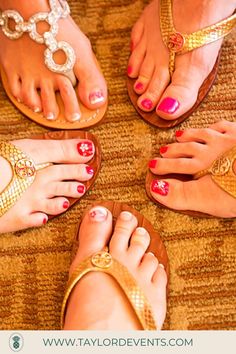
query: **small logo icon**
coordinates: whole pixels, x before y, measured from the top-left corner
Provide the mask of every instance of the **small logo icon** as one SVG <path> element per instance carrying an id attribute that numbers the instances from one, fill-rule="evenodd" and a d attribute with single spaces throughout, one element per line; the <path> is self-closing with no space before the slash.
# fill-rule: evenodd
<path id="1" fill-rule="evenodd" d="M 15 352 L 18 352 L 22 350 L 24 343 L 23 337 L 19 333 L 15 333 L 13 334 L 12 334 L 9 340 L 9 345 L 11 350 Z"/>

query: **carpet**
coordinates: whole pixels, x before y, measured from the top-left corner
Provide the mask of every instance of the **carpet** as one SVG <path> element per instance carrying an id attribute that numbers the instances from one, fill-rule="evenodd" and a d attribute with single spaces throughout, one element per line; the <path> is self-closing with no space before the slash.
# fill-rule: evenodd
<path id="1" fill-rule="evenodd" d="M 69 211 L 51 221 L 45 227 L 0 236 L 0 329 L 43 330 L 52 330 L 59 329 L 60 310 L 69 269 L 73 238 L 78 221 L 83 211 L 92 200 L 118 200 L 128 203 L 144 214 L 154 225 L 159 232 L 167 248 L 170 261 L 170 288 L 168 302 L 168 310 L 164 328 L 173 330 L 236 329 L 236 220 L 196 218 L 170 211 L 155 205 L 147 198 L 144 187 L 148 161 L 158 154 L 160 146 L 173 141 L 175 129 L 163 131 L 149 125 L 141 120 L 131 104 L 127 95 L 125 74 L 129 52 L 130 31 L 147 1 L 137 0 L 103 1 L 81 0 L 70 1 L 73 17 L 85 33 L 89 36 L 109 86 L 109 108 L 103 124 L 90 130 L 100 141 L 103 153 L 102 169 L 94 187 L 83 200 Z M 218 78 L 208 97 L 197 111 L 177 129 L 184 129 L 190 127 L 205 127 L 221 119 L 236 121 L 235 101 L 236 97 L 236 67 L 235 58 L 236 36 L 232 34 L 224 42 Z M 15 109 L 9 101 L 0 84 L 0 139 L 5 141 L 22 138 L 47 130 L 32 122 Z"/>

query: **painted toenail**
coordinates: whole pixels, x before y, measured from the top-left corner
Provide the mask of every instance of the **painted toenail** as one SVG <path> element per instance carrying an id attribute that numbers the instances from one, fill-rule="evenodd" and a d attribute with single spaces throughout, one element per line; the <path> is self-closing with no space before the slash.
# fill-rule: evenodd
<path id="1" fill-rule="evenodd" d="M 85 186 L 83 185 L 78 185 L 77 189 L 78 193 L 83 194 L 84 194 L 85 190 Z"/>
<path id="2" fill-rule="evenodd" d="M 77 149 L 79 154 L 84 157 L 92 156 L 94 152 L 94 147 L 92 143 L 93 142 L 87 141 L 83 141 L 77 144 Z"/>
<path id="3" fill-rule="evenodd" d="M 132 72 L 132 67 L 130 66 L 129 65 L 127 69 L 127 73 L 129 76 Z"/>
<path id="4" fill-rule="evenodd" d="M 154 159 L 150 161 L 149 164 L 149 168 L 154 169 L 155 168 L 157 164 L 157 160 L 154 160 Z"/>
<path id="5" fill-rule="evenodd" d="M 89 100 L 91 104 L 95 104 L 103 102 L 105 98 L 104 97 L 103 93 L 100 91 L 96 91 L 98 92 L 94 92 L 89 95 Z"/>
<path id="6" fill-rule="evenodd" d="M 46 119 L 50 120 L 54 120 L 55 118 L 55 114 L 51 112 L 46 115 Z"/>
<path id="7" fill-rule="evenodd" d="M 162 100 L 157 109 L 161 111 L 166 113 L 171 114 L 175 113 L 176 111 L 180 106 L 180 105 L 179 101 L 170 97 L 167 97 Z"/>
<path id="8" fill-rule="evenodd" d="M 41 109 L 39 107 L 35 107 L 34 110 L 35 113 L 37 113 L 41 112 Z"/>
<path id="9" fill-rule="evenodd" d="M 164 265 L 160 263 L 159 262 L 159 267 L 160 267 L 164 269 L 165 269 Z"/>
<path id="10" fill-rule="evenodd" d="M 72 122 L 79 121 L 81 117 L 81 114 L 79 113 L 76 113 L 72 114 L 72 115 L 70 119 Z"/>
<path id="11" fill-rule="evenodd" d="M 168 146 L 164 146 L 160 148 L 160 153 L 163 154 L 167 152 L 168 148 Z"/>
<path id="12" fill-rule="evenodd" d="M 67 201 L 66 200 L 63 204 L 63 208 L 66 209 L 68 209 L 70 205 L 71 204 Z"/>
<path id="13" fill-rule="evenodd" d="M 151 100 L 149 99 L 145 99 L 141 101 L 141 103 L 142 107 L 146 109 L 147 110 L 149 110 L 153 108 L 153 104 Z"/>
<path id="14" fill-rule="evenodd" d="M 136 233 L 141 236 L 143 236 L 147 234 L 147 232 L 145 228 L 139 227 L 136 229 Z"/>
<path id="15" fill-rule="evenodd" d="M 123 211 L 122 213 L 121 211 L 120 218 L 124 221 L 128 221 L 132 220 L 133 215 L 129 212 L 125 211 Z"/>
<path id="16" fill-rule="evenodd" d="M 94 173 L 94 169 L 92 167 L 88 166 L 86 166 L 86 171 L 89 175 L 93 175 Z"/>
<path id="17" fill-rule="evenodd" d="M 151 189 L 153 192 L 158 194 L 162 196 L 167 196 L 169 191 L 169 183 L 165 181 L 159 180 L 153 180 L 151 185 Z"/>
<path id="18" fill-rule="evenodd" d="M 135 85 L 135 89 L 138 90 L 143 90 L 144 86 L 141 82 L 139 82 Z"/>
<path id="19" fill-rule="evenodd" d="M 46 218 L 44 218 L 43 221 L 43 225 L 45 225 L 47 223 L 48 219 Z"/>
<path id="20" fill-rule="evenodd" d="M 177 138 L 178 137 L 181 137 L 183 135 L 184 131 L 182 130 L 177 130 L 175 134 Z"/>
<path id="21" fill-rule="evenodd" d="M 106 209 L 102 207 L 96 207 L 92 208 L 89 212 L 89 215 L 92 220 L 100 222 L 106 220 L 107 216 L 108 216 L 108 212 L 107 209 Z"/>

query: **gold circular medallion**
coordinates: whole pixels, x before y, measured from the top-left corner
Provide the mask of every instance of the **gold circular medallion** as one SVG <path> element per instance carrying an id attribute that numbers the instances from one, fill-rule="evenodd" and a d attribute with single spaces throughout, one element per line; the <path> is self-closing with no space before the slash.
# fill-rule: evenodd
<path id="1" fill-rule="evenodd" d="M 231 164 L 229 159 L 225 157 L 220 157 L 222 158 L 217 159 L 213 164 L 211 168 L 211 171 L 212 175 L 216 175 L 220 176 L 224 175 L 229 171 Z"/>
<path id="2" fill-rule="evenodd" d="M 106 252 L 102 251 L 101 251 L 93 255 L 93 256 L 91 260 L 92 264 L 97 267 L 100 268 L 109 268 L 111 266 L 112 262 L 112 258 L 110 254 Z"/>
<path id="3" fill-rule="evenodd" d="M 184 46 L 185 40 L 184 36 L 180 33 L 178 32 L 174 32 L 176 33 L 172 33 L 169 38 L 168 47 L 169 50 L 176 53 L 182 50 L 183 46 Z"/>
<path id="4" fill-rule="evenodd" d="M 33 161 L 25 158 L 18 160 L 15 165 L 15 171 L 18 176 L 25 179 L 26 178 L 32 177 L 35 175 L 36 171 L 35 166 Z"/>

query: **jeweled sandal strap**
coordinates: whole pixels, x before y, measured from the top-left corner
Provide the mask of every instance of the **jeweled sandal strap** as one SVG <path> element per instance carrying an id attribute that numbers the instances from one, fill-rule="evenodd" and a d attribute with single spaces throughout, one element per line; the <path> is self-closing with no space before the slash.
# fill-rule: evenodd
<path id="1" fill-rule="evenodd" d="M 198 179 L 208 174 L 210 174 L 213 181 L 220 187 L 229 194 L 235 198 L 236 198 L 236 175 L 233 168 L 234 163 L 236 160 L 236 145 L 235 147 L 226 152 L 213 162 L 211 166 L 207 169 L 203 170 L 199 172 L 194 175 L 194 179 Z"/>
<path id="2" fill-rule="evenodd" d="M 11 167 L 12 171 L 12 177 L 10 182 L 3 191 L 0 195 L 0 217 L 6 213 L 20 198 L 26 190 L 34 181 L 36 175 L 36 171 L 40 169 L 48 167 L 52 163 L 48 163 L 40 164 L 36 165 L 33 160 L 18 148 L 12 144 L 4 142 L 0 142 L 0 156 L 7 160 Z"/>
<path id="3" fill-rule="evenodd" d="M 157 330 L 151 307 L 146 297 L 142 291 L 133 277 L 126 268 L 117 261 L 107 252 L 101 251 L 88 258 L 79 264 L 74 272 L 70 278 L 67 285 L 66 291 L 62 305 L 61 316 L 61 328 L 63 328 L 65 319 L 65 314 L 69 298 L 76 284 L 80 281 L 83 276 L 90 272 L 103 272 L 110 275 L 115 279 L 122 289 L 126 295 L 132 306 L 135 313 L 141 324 L 143 329 L 148 330 Z"/>
<path id="4" fill-rule="evenodd" d="M 175 63 L 175 54 L 183 54 L 187 52 L 191 51 L 202 46 L 216 41 L 225 36 L 229 34 L 236 25 L 236 13 L 229 17 L 217 23 L 197 31 L 190 34 L 185 34 L 181 33 L 175 29 L 173 21 L 172 8 L 172 0 L 160 0 L 160 22 L 162 34 L 164 42 L 169 50 L 170 57 L 169 58 L 169 70 L 171 75 L 173 74 Z"/>
<path id="5" fill-rule="evenodd" d="M 0 25 L 4 34 L 10 39 L 15 40 L 21 37 L 24 33 L 28 33 L 31 39 L 40 44 L 44 44 L 47 48 L 44 53 L 44 58 L 45 64 L 51 71 L 69 76 L 74 82 L 74 78 L 71 72 L 73 69 L 76 59 L 74 50 L 66 41 L 56 41 L 56 36 L 59 28 L 58 23 L 59 19 L 66 18 L 70 13 L 70 9 L 66 0 L 58 0 L 60 6 L 58 6 L 56 0 L 49 0 L 51 12 L 40 12 L 30 17 L 28 21 L 25 21 L 21 15 L 17 11 L 13 10 L 0 11 Z M 58 64 L 54 61 L 53 54 L 59 50 L 65 51 L 66 61 L 64 64 Z M 38 33 L 37 28 L 37 23 L 42 21 L 46 22 L 50 27 L 50 29 L 42 34 Z M 15 23 L 15 27 L 13 31 L 9 26 L 9 20 L 13 20 Z"/>

